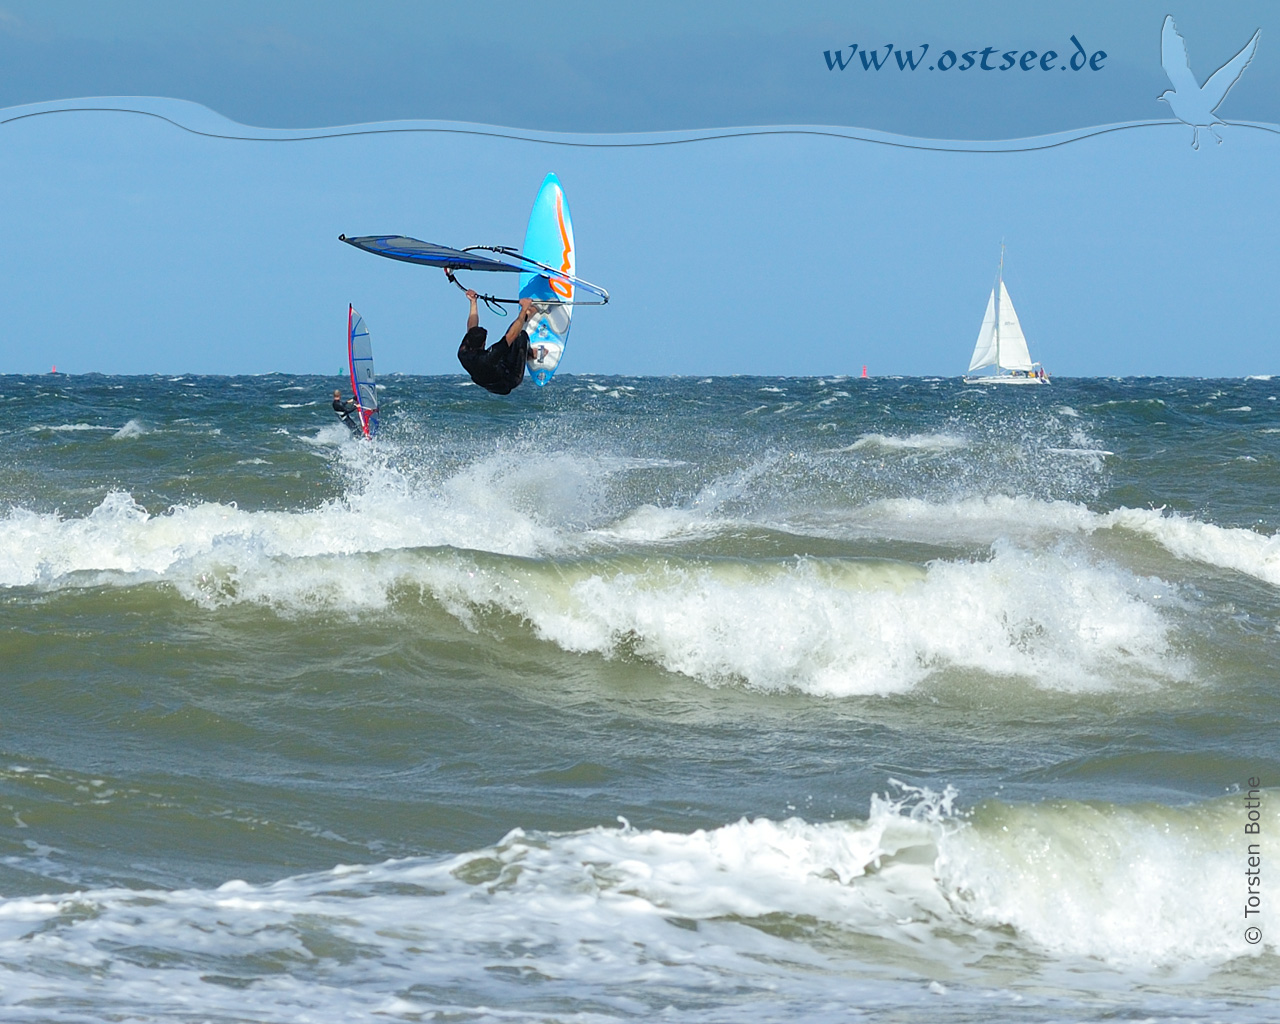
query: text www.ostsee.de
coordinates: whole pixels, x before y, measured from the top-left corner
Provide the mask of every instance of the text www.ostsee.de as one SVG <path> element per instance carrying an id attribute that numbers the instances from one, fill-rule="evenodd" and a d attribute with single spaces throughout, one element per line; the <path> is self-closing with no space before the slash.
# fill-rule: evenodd
<path id="1" fill-rule="evenodd" d="M 865 72 L 896 68 L 901 71 L 915 71 L 919 69 L 946 71 L 954 69 L 961 72 L 975 69 L 980 71 L 1041 70 L 1102 71 L 1108 54 L 1103 49 L 1089 53 L 1073 34 L 1070 38 L 1072 46 L 1058 63 L 1059 53 L 1054 50 L 1043 51 L 1010 49 L 1002 52 L 993 46 L 959 52 L 951 49 L 942 50 L 931 64 L 924 63 L 931 44 L 921 43 L 918 55 L 915 48 L 902 50 L 889 43 L 870 49 L 862 48 L 856 43 L 850 44 L 847 55 L 844 48 L 824 51 L 825 66 L 832 71 L 861 67 Z"/>

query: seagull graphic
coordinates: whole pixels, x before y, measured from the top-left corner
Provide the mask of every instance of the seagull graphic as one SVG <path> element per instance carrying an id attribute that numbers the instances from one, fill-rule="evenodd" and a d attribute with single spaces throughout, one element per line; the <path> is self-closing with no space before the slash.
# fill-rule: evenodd
<path id="1" fill-rule="evenodd" d="M 1175 25 L 1172 15 L 1166 15 L 1161 34 L 1161 62 L 1173 89 L 1164 91 L 1157 99 L 1168 103 L 1173 114 L 1184 123 L 1193 127 L 1193 148 L 1199 150 L 1199 129 L 1208 128 L 1220 145 L 1222 141 L 1212 126 L 1225 124 L 1214 114 L 1217 108 L 1251 61 L 1260 35 L 1259 28 L 1248 43 L 1201 86 L 1190 69 L 1185 43 Z"/>

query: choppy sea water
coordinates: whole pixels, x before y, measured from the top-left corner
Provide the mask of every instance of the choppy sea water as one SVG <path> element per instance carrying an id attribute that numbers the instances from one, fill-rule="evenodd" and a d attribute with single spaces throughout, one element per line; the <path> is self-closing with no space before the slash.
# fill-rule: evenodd
<path id="1" fill-rule="evenodd" d="M 351 440 L 327 405 L 333 377 L 0 377 L 8 428 L 0 439 L 0 1018 L 48 1021 L 678 1021 L 1271 1020 L 1280 1012 L 1280 844 L 1280 540 L 1280 380 L 1058 380 L 1049 388 L 971 388 L 953 379 L 560 378 L 498 400 L 456 378 L 385 378 L 382 434 L 374 444 Z"/>

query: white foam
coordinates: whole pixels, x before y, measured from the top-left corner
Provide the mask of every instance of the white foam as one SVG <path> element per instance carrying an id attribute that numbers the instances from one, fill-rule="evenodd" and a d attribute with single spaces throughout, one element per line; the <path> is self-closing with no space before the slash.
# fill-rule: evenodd
<path id="1" fill-rule="evenodd" d="M 1106 514 L 1102 517 L 1107 526 L 1131 530 L 1151 538 L 1177 557 L 1201 562 L 1216 567 L 1237 571 L 1276 586 L 1280 586 L 1280 535 L 1267 536 L 1247 529 L 1223 527 L 1159 510 L 1122 508 Z"/>
<path id="2" fill-rule="evenodd" d="M 1237 796 L 1186 810 L 1147 804 L 1131 807 L 1063 802 L 1027 807 L 993 807 L 977 819 L 982 826 L 961 829 L 943 841 L 938 866 L 939 881 L 951 892 L 951 904 L 969 920 L 988 927 L 1007 926 L 1053 955 L 1083 957 L 1113 964 L 1154 966 L 1199 963 L 1217 964 L 1266 951 L 1246 943 L 1244 913 L 1246 857 L 1242 800 Z M 1280 898 L 1280 885 L 1266 880 L 1264 902 Z M 1280 826 L 1280 815 L 1269 809 L 1264 815 Z"/>
<path id="3" fill-rule="evenodd" d="M 72 432 L 97 431 L 112 432 L 117 428 L 84 423 L 47 425 L 40 424 L 28 427 L 27 430 L 33 432 L 45 431 L 60 432 Z"/>
<path id="4" fill-rule="evenodd" d="M 905 563 L 812 559 L 739 562 L 632 558 L 629 562 L 565 560 L 588 535 L 544 528 L 539 516 L 558 524 L 592 516 L 599 471 L 553 472 L 506 458 L 476 462 L 425 495 L 399 477 L 309 512 L 251 512 L 210 502 L 152 515 L 123 492 L 112 492 L 84 519 L 12 510 L 0 522 L 0 585 L 167 581 L 188 599 L 208 606 L 257 602 L 286 613 L 384 608 L 400 588 L 418 588 L 468 623 L 480 609 L 496 608 L 527 621 L 534 634 L 567 650 L 612 657 L 625 652 L 707 683 L 840 695 L 901 692 L 947 670 L 961 669 L 1031 681 L 1038 686 L 1078 691 L 1183 677 L 1185 669 L 1170 652 L 1163 607 L 1177 602 L 1170 588 L 1061 546 L 1033 549 L 999 541 L 990 560 L 935 561 L 926 568 Z M 515 556 L 558 555 L 548 565 L 481 563 L 473 556 L 426 550 L 471 548 Z M 651 536 L 670 528 L 670 512 L 654 509 L 628 518 L 632 531 Z M 721 484 L 727 494 L 750 484 L 745 477 Z M 719 491 L 705 496 L 710 509 L 727 496 Z M 1062 511 L 1087 521 L 1089 513 L 1070 506 Z M 359 571 L 343 560 L 361 555 Z M 676 526 L 688 532 L 687 515 Z"/>
<path id="5" fill-rule="evenodd" d="M 318 427 L 315 434 L 309 436 L 300 434 L 296 436 L 305 443 L 321 447 L 330 447 L 359 442 L 352 430 L 339 420 Z M 289 434 L 287 430 L 279 428 L 278 433 Z"/>
<path id="6" fill-rule="evenodd" d="M 1015 1001 L 1051 991 L 1085 1000 L 1092 1020 L 1110 989 L 1130 1012 L 1147 982 L 1199 997 L 1198 980 L 1278 949 L 1274 936 L 1249 946 L 1240 909 L 1246 855 L 1238 797 L 1186 808 L 1069 804 L 981 807 L 971 815 L 956 814 L 953 794 L 904 789 L 902 796 L 873 798 L 867 820 L 825 823 L 759 818 L 686 833 L 609 826 L 568 834 L 512 832 L 494 846 L 447 858 L 413 858 L 297 876 L 261 886 L 234 880 L 214 889 L 150 890 L 107 889 L 0 900 L 0 1007 L 16 1011 L 40 1005 L 42 1019 L 80 1019 L 86 1004 L 101 1018 L 184 1016 L 194 1006 L 207 1018 L 269 1020 L 545 1016 L 553 1004 L 557 1019 L 660 1018 L 675 1003 L 681 1020 L 769 1019 L 847 1021 L 850 1005 L 901 1006 L 944 996 L 990 1008 L 991 985 Z M 1264 872 L 1263 905 L 1276 906 L 1280 886 Z M 1280 816 L 1264 800 L 1267 835 L 1280 828 Z"/>
<path id="7" fill-rule="evenodd" d="M 590 555 L 737 530 L 751 522 L 728 515 L 774 473 L 776 460 L 762 460 L 710 483 L 682 508 L 640 505 L 611 522 L 607 483 L 615 475 L 669 465 L 661 460 L 501 451 L 461 467 L 445 478 L 411 477 L 388 462 L 387 447 L 351 441 L 345 426 L 330 423 L 312 441 L 342 462 L 351 478 L 346 497 L 307 511 L 248 511 L 213 502 L 150 512 L 123 492 L 113 492 L 83 518 L 13 509 L 0 517 L 0 586 L 126 585 L 162 581 L 201 606 L 257 602 L 285 614 L 384 609 L 407 587 L 438 602 L 467 624 L 488 608 L 522 619 L 531 633 L 569 651 L 640 658 L 704 682 L 837 696 L 902 692 L 933 678 L 979 673 L 1062 690 L 1092 690 L 1186 678 L 1187 669 L 1170 647 L 1171 618 L 1181 606 L 1175 589 L 1091 552 L 1082 539 L 1105 528 L 1140 533 L 1176 555 L 1246 572 L 1280 586 L 1280 540 L 1148 509 L 1096 513 L 1079 504 L 1000 496 L 943 503 L 894 498 L 840 511 L 812 531 L 986 549 L 981 555 L 938 558 L 928 565 L 831 559 L 719 560 L 636 556 L 625 562 Z M 442 548 L 551 560 L 542 564 L 481 561 Z"/>
<path id="8" fill-rule="evenodd" d="M 342 424 L 330 424 L 303 441 L 333 449 L 355 481 L 344 500 L 327 502 L 310 511 L 248 511 L 215 502 L 175 506 L 161 513 L 150 513 L 124 491 L 111 491 L 87 516 L 75 518 L 14 508 L 0 518 L 0 586 L 53 584 L 75 574 L 103 572 L 165 578 L 182 587 L 200 578 L 234 578 L 244 584 L 255 575 L 270 576 L 276 571 L 271 561 L 446 546 L 528 556 L 562 550 L 571 543 L 571 532 L 595 514 L 608 475 L 657 464 L 653 460 L 577 459 L 561 454 L 533 460 L 503 453 L 471 463 L 444 481 L 414 480 L 390 466 L 377 448 L 352 439 Z"/>
<path id="9" fill-rule="evenodd" d="M 629 397 L 630 394 L 636 390 L 633 386 L 625 385 L 619 385 L 611 387 L 588 381 L 585 388 L 579 387 L 575 388 L 576 391 L 589 390 L 609 397 L 618 398 Z"/>
<path id="10" fill-rule="evenodd" d="M 123 492 L 111 492 L 85 517 L 11 509 L 0 518 L 0 586 L 128 585 L 160 580 L 201 605 L 256 602 L 286 614 L 386 608 L 401 587 L 416 588 L 467 622 L 491 607 L 526 621 L 530 632 L 565 649 L 610 657 L 637 656 L 701 681 L 834 695 L 902 692 L 934 677 L 976 672 L 1071 691 L 1186 678 L 1187 668 L 1170 650 L 1169 632 L 1178 591 L 1095 552 L 1085 540 L 1104 529 L 1141 535 L 1176 557 L 1250 575 L 1280 587 L 1280 539 L 1245 529 L 1223 527 L 1159 510 L 1123 509 L 1099 514 L 1078 503 L 1000 496 L 941 502 L 894 498 L 818 513 L 802 526 L 740 511 L 775 473 L 781 457 L 761 460 L 709 483 L 680 508 L 644 504 L 615 513 L 608 484 L 617 475 L 675 465 L 665 460 L 499 450 L 437 479 L 429 462 L 417 477 L 393 465 L 390 446 L 352 441 L 346 427 L 333 422 L 308 439 L 323 457 L 340 461 L 349 479 L 346 497 L 306 511 L 247 511 L 213 502 L 151 512 Z M 748 526 L 956 547 L 967 553 L 918 564 L 815 559 L 702 562 L 665 556 L 615 563 L 571 558 L 704 537 Z M 557 561 L 541 567 L 454 557 L 447 548 Z"/>
<path id="11" fill-rule="evenodd" d="M 1027 545 L 1051 544 L 1059 537 L 1072 534 L 1090 534 L 1100 530 L 1125 530 L 1146 536 L 1177 557 L 1243 573 L 1280 587 L 1280 536 L 1268 536 L 1240 527 L 1222 527 L 1161 509 L 1122 508 L 1099 514 L 1080 504 L 1063 501 L 1042 501 L 1026 497 L 992 496 L 939 504 L 918 499 L 886 499 L 850 511 L 845 524 L 865 533 L 905 540 L 942 543 L 990 543 L 1004 539 Z"/>
<path id="12" fill-rule="evenodd" d="M 901 437 L 875 433 L 862 436 L 843 451 L 851 451 L 867 449 L 904 450 L 949 451 L 965 447 L 969 442 L 963 437 L 944 433 L 914 434 Z"/>
<path id="13" fill-rule="evenodd" d="M 138 419 L 130 419 L 112 435 L 113 439 L 128 439 L 141 436 L 151 432 L 149 428 L 145 427 Z"/>
<path id="14" fill-rule="evenodd" d="M 693 509 L 666 507 L 642 504 L 616 523 L 596 529 L 593 534 L 601 539 L 623 541 L 635 544 L 655 544 L 715 535 L 724 528 L 725 523 L 714 515 L 715 510 L 698 507 Z"/>
<path id="15" fill-rule="evenodd" d="M 1043 501 L 1019 496 L 993 495 L 946 502 L 934 502 L 916 498 L 893 498 L 876 501 L 847 511 L 837 523 L 862 534 L 890 539 L 947 544 L 990 544 L 1000 538 L 1029 546 L 1053 542 L 1061 536 L 1090 532 L 1099 527 L 1099 517 L 1083 505 L 1065 501 Z"/>
<path id="16" fill-rule="evenodd" d="M 926 571 L 899 563 L 830 562 L 811 558 L 773 566 L 654 566 L 639 572 L 592 573 L 557 594 L 545 583 L 506 582 L 498 595 L 488 580 L 456 581 L 471 603 L 492 602 L 529 620 L 537 634 L 570 651 L 612 654 L 625 651 L 701 681 L 838 696 L 906 691 L 941 671 L 960 669 L 1026 680 L 1037 686 L 1065 690 L 1092 690 L 1186 676 L 1186 667 L 1170 652 L 1168 625 L 1157 608 L 1175 597 L 1160 581 L 1138 579 L 1118 569 L 1088 564 L 1077 552 L 1020 550 L 1003 544 L 990 562 L 932 562 Z"/>

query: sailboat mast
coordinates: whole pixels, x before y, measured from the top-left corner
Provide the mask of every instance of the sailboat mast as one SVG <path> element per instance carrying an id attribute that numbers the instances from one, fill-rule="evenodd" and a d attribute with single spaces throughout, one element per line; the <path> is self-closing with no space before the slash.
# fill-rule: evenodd
<path id="1" fill-rule="evenodd" d="M 997 282 L 995 290 L 995 346 L 997 371 L 1003 367 L 1000 361 L 1000 340 L 1001 306 L 1003 263 L 1005 247 L 1002 239 Z"/>

